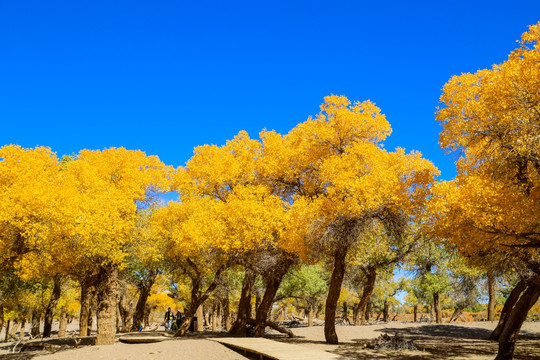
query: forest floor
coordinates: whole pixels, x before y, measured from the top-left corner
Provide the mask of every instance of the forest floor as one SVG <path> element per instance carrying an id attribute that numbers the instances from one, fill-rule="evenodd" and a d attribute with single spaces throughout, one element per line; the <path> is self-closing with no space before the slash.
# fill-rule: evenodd
<path id="1" fill-rule="evenodd" d="M 493 359 L 497 351 L 497 343 L 485 340 L 495 326 L 496 322 L 464 322 L 449 324 L 436 324 L 401 322 L 392 322 L 358 326 L 337 326 L 337 333 L 340 341 L 340 345 L 329 345 L 324 342 L 324 330 L 322 325 L 310 327 L 296 327 L 291 329 L 297 338 L 289 338 L 272 331 L 267 334 L 268 338 L 311 348 L 315 348 L 337 354 L 349 359 L 400 359 L 404 360 L 415 359 Z M 259 357 L 247 357 L 216 342 L 209 340 L 213 337 L 225 336 L 225 333 L 207 332 L 191 334 L 184 338 L 168 338 L 163 342 L 143 344 L 129 344 L 118 342 L 108 346 L 88 346 L 81 342 L 77 348 L 70 344 L 75 340 L 68 338 L 64 345 L 49 346 L 44 350 L 25 351 L 18 353 L 10 353 L 9 349 L 13 347 L 14 343 L 0 343 L 0 359 L 13 360 L 62 360 L 81 359 L 96 360 L 105 359 L 118 360 L 139 359 L 143 360 L 198 359 L 217 359 L 221 360 L 254 359 Z M 522 329 L 515 353 L 515 359 L 531 360 L 540 358 L 540 322 L 526 322 Z M 393 344 L 401 350 L 384 349 L 388 344 Z M 381 334 L 389 334 L 383 341 Z M 383 348 L 376 348 L 379 343 Z"/>

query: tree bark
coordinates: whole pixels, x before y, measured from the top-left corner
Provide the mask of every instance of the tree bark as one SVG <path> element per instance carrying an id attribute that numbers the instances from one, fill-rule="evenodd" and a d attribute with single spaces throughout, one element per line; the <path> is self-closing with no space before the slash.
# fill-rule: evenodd
<path id="1" fill-rule="evenodd" d="M 415 304 L 413 307 L 414 318 L 414 322 L 417 322 L 418 306 L 418 304 Z"/>
<path id="2" fill-rule="evenodd" d="M 9 332 L 9 338 L 11 339 L 15 339 L 16 337 L 16 333 L 20 324 L 20 320 L 18 317 L 16 320 L 15 318 L 12 322 L 11 328 Z"/>
<path id="3" fill-rule="evenodd" d="M 488 272 L 487 277 L 488 293 L 489 301 L 488 299 L 488 304 L 487 313 L 488 311 L 487 320 L 490 321 L 494 321 L 495 319 L 495 310 L 496 288 L 496 279 L 493 273 L 494 272 Z"/>
<path id="4" fill-rule="evenodd" d="M 241 296 L 239 302 L 237 316 L 236 320 L 231 327 L 229 333 L 236 336 L 246 336 L 246 328 L 247 320 L 250 319 L 251 307 L 251 297 L 255 279 L 255 275 L 253 271 L 247 268 L 246 269 L 242 287 Z"/>
<path id="5" fill-rule="evenodd" d="M 433 308 L 435 312 L 436 323 L 439 324 L 443 323 L 442 322 L 442 315 L 440 305 L 440 297 L 439 292 L 435 292 L 431 295 L 433 295 Z"/>
<path id="6" fill-rule="evenodd" d="M 205 291 L 203 294 L 200 290 L 202 279 L 196 277 L 192 278 L 191 300 L 190 305 L 188 309 L 185 314 L 185 318 L 181 326 L 176 332 L 174 336 L 177 337 L 182 336 L 186 333 L 190 326 L 197 311 L 204 303 L 216 288 L 218 284 L 221 280 L 221 276 L 222 272 L 225 268 L 225 265 L 216 271 L 214 278 L 212 282 Z M 200 316 L 198 319 L 198 323 L 202 323 L 202 319 Z"/>
<path id="7" fill-rule="evenodd" d="M 229 292 L 227 290 L 222 300 L 222 315 L 223 319 L 222 324 L 227 332 L 228 331 L 229 331 L 231 327 L 230 308 Z"/>
<path id="8" fill-rule="evenodd" d="M 314 311 L 314 307 L 312 303 L 309 303 L 308 308 L 308 327 L 312 327 L 313 325 Z"/>
<path id="9" fill-rule="evenodd" d="M 268 314 L 274 302 L 275 296 L 279 288 L 284 276 L 288 271 L 293 262 L 291 259 L 283 259 L 273 271 L 267 271 L 264 277 L 266 287 L 264 295 L 256 311 L 256 318 L 255 337 L 262 337 L 264 335 Z"/>
<path id="10" fill-rule="evenodd" d="M 516 341 L 518 337 L 521 327 L 527 316 L 530 309 L 536 302 L 540 296 L 540 275 L 530 282 L 520 298 L 513 308 L 510 314 L 502 332 L 499 338 L 499 348 L 497 356 L 494 360 L 512 360 Z"/>
<path id="11" fill-rule="evenodd" d="M 376 279 L 376 268 L 371 266 L 366 269 L 366 282 L 364 286 L 362 294 L 355 319 L 354 320 L 354 325 L 362 325 L 366 324 L 367 320 L 366 316 L 368 303 L 373 292 Z"/>
<path id="12" fill-rule="evenodd" d="M 488 340 L 498 341 L 501 334 L 505 326 L 505 324 L 512 309 L 519 299 L 522 292 L 526 289 L 527 285 L 525 280 L 520 280 L 511 292 L 504 305 L 500 316 L 499 321 L 496 327 L 491 334 Z"/>
<path id="13" fill-rule="evenodd" d="M 36 337 L 40 335 L 40 328 L 41 312 L 39 309 L 35 309 L 32 311 L 31 330 L 31 337 L 35 338 Z"/>
<path id="14" fill-rule="evenodd" d="M 217 331 L 218 327 L 219 309 L 219 302 L 216 300 L 214 300 L 212 308 L 212 315 L 211 319 L 212 325 L 212 330 L 213 332 Z"/>
<path id="15" fill-rule="evenodd" d="M 4 342 L 5 342 L 9 341 L 10 332 L 11 328 L 11 320 L 8 320 L 6 324 L 6 327 L 4 337 Z"/>
<path id="16" fill-rule="evenodd" d="M 5 317 L 4 316 L 4 310 L 3 295 L 1 291 L 0 292 L 0 333 L 4 326 Z"/>
<path id="17" fill-rule="evenodd" d="M 59 324 L 58 337 L 65 337 L 66 333 L 67 325 L 68 324 L 67 319 L 67 312 L 64 306 L 60 310 Z"/>
<path id="18" fill-rule="evenodd" d="M 388 322 L 389 314 L 389 307 L 388 298 L 385 298 L 383 306 L 383 322 Z"/>
<path id="19" fill-rule="evenodd" d="M 21 320 L 21 326 L 19 334 L 19 339 L 24 339 L 25 333 L 26 321 L 26 317 L 22 317 Z"/>
<path id="20" fill-rule="evenodd" d="M 345 265 L 348 248 L 345 244 L 340 244 L 337 248 L 334 254 L 334 268 L 331 277 L 328 294 L 325 307 L 325 323 L 324 330 L 326 342 L 330 344 L 338 344 L 338 339 L 335 328 L 336 312 L 345 270 L 346 264 Z"/>
<path id="21" fill-rule="evenodd" d="M 146 277 L 139 282 L 138 287 L 139 291 L 139 295 L 134 314 L 133 315 L 133 324 L 130 331 L 138 331 L 140 327 L 144 320 L 144 318 L 146 303 L 151 291 L 151 288 L 155 282 L 157 275 L 157 271 L 150 271 Z"/>
<path id="22" fill-rule="evenodd" d="M 53 318 L 61 293 L 62 277 L 58 275 L 54 277 L 53 284 L 53 288 L 50 299 L 45 312 L 44 319 L 44 326 L 43 337 L 50 337 L 51 335 Z"/>
<path id="23" fill-rule="evenodd" d="M 96 283 L 97 307 L 97 330 L 96 345 L 109 345 L 114 344 L 116 329 L 117 297 L 118 295 L 118 269 L 112 265 L 107 265 L 105 266 L 101 266 Z"/>
<path id="24" fill-rule="evenodd" d="M 81 306 L 79 320 L 79 336 L 87 336 L 91 334 L 88 330 L 88 324 L 91 319 L 90 313 L 91 311 L 92 287 L 93 285 L 91 276 L 87 276 L 80 280 L 81 291 L 80 300 Z"/>

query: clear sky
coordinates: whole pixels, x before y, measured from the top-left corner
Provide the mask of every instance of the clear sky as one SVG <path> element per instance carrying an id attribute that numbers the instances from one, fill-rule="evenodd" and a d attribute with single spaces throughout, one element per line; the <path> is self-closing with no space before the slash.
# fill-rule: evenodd
<path id="1" fill-rule="evenodd" d="M 182 165 L 189 159 L 195 146 L 210 143 L 220 145 L 244 128 L 254 138 L 263 127 L 284 133 L 316 112 L 325 95 L 344 95 L 353 100 L 371 99 L 383 110 L 394 129 L 386 144 L 387 150 L 399 146 L 420 151 L 441 169 L 443 179 L 454 177 L 454 160 L 437 147 L 439 126 L 433 118 L 443 84 L 453 75 L 473 71 L 504 61 L 527 26 L 540 21 L 540 1 L 324 1 L 90 1 L 46 1 L 0 0 L 0 144 L 15 143 L 25 147 L 49 146 L 60 155 L 77 152 L 82 148 L 97 149 L 122 146 L 157 155 L 167 164 Z"/>

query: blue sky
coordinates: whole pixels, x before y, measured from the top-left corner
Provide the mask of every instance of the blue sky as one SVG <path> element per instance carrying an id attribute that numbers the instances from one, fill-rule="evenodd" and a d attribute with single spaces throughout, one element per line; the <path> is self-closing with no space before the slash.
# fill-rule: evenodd
<path id="1" fill-rule="evenodd" d="M 330 94 L 345 95 L 352 100 L 372 99 L 382 110 L 393 127 L 393 133 L 386 143 L 387 150 L 399 146 L 420 151 L 441 169 L 443 178 L 450 179 L 455 173 L 452 157 L 445 156 L 437 144 L 440 128 L 433 118 L 443 84 L 453 75 L 473 71 L 504 61 L 527 26 L 540 21 L 540 1 L 420 1 L 414 2 L 392 1 L 378 2 L 346 1 L 321 2 L 269 1 L 55 1 L 0 0 L 0 144 L 15 143 L 25 147 L 49 146 L 60 155 L 76 152 L 83 148 L 98 149 L 123 146 L 157 155 L 167 164 L 182 165 L 189 159 L 195 146 L 210 143 L 221 145 L 244 128 L 254 138 L 263 127 L 284 133 L 316 112 L 324 96 Z"/>

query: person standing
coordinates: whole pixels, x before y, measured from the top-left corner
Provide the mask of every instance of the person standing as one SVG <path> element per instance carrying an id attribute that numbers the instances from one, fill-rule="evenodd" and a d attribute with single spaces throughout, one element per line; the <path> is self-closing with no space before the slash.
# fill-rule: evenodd
<path id="1" fill-rule="evenodd" d="M 175 320 L 175 317 L 170 307 L 169 307 L 166 312 L 164 317 L 165 323 L 165 330 L 169 331 L 170 330 L 172 329 L 172 325 L 174 320 Z"/>

